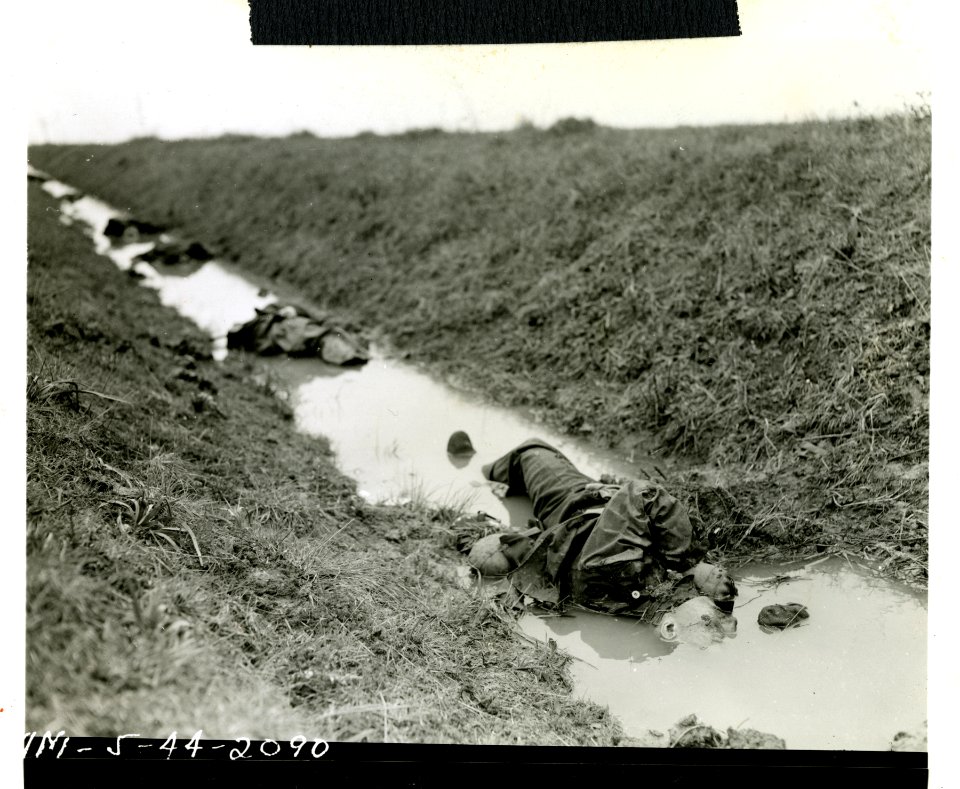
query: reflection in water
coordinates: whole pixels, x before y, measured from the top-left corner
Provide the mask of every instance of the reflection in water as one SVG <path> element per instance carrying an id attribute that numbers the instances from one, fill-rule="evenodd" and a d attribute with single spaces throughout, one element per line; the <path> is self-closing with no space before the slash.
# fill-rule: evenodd
<path id="1" fill-rule="evenodd" d="M 527 499 L 499 500 L 481 474 L 479 468 L 531 435 L 537 435 L 559 447 L 585 472 L 596 477 L 605 472 L 629 476 L 645 475 L 640 466 L 539 427 L 510 410 L 492 407 L 454 391 L 409 368 L 387 360 L 374 358 L 361 370 L 346 370 L 314 360 L 267 360 L 280 382 L 292 390 L 297 425 L 306 432 L 328 437 L 342 469 L 357 480 L 362 494 L 373 501 L 423 500 L 440 506 L 449 505 L 482 510 L 504 521 L 524 527 L 532 513 Z M 214 358 L 226 357 L 226 334 L 233 325 L 252 319 L 255 310 L 275 301 L 275 297 L 216 261 L 168 272 L 133 259 L 154 246 L 152 241 L 114 246 L 103 233 L 110 219 L 122 215 L 108 204 L 51 180 L 42 187 L 55 196 L 72 196 L 61 203 L 62 214 L 85 224 L 98 252 L 109 257 L 122 270 L 134 269 L 144 277 L 144 284 L 158 291 L 161 301 L 187 317 L 214 338 Z M 454 459 L 446 453 L 447 438 L 458 429 L 468 433 L 478 454 Z"/>
<path id="2" fill-rule="evenodd" d="M 71 197 L 79 193 L 74 188 L 60 182 L 53 180 L 46 180 L 43 184 L 41 188 L 56 199 Z"/>
<path id="3" fill-rule="evenodd" d="M 223 351 L 217 354 L 225 357 L 227 332 L 235 325 L 250 319 L 255 315 L 255 310 L 273 301 L 273 296 L 260 296 L 258 287 L 237 277 L 216 262 L 208 262 L 188 276 L 167 276 L 147 278 L 143 284 L 158 291 L 161 302 L 176 309 L 213 337 L 222 340 L 217 347 Z"/>
<path id="4" fill-rule="evenodd" d="M 659 636 L 666 641 L 693 644 L 703 649 L 726 638 L 735 638 L 737 633 L 737 618 L 729 613 L 721 611 L 715 601 L 703 596 L 699 596 L 684 602 L 670 611 L 663 613 L 658 629 Z M 729 602 L 731 609 L 734 602 L 731 598 Z"/>
<path id="5" fill-rule="evenodd" d="M 251 319 L 257 310 L 276 300 L 272 295 L 262 294 L 257 286 L 227 269 L 224 265 L 213 261 L 199 265 L 188 264 L 175 266 L 173 271 L 162 273 L 151 265 L 134 259 L 154 247 L 154 242 L 129 243 L 115 246 L 104 234 L 108 221 L 121 215 L 109 205 L 88 195 L 61 204 L 61 213 L 73 220 L 80 220 L 87 226 L 97 252 L 108 257 L 123 271 L 134 269 L 143 279 L 143 284 L 157 291 L 161 302 L 172 307 L 214 338 L 213 354 L 218 360 L 226 357 L 226 334 L 234 325 Z M 53 181 L 46 181 L 43 188 L 55 196 L 68 187 Z"/>
<path id="6" fill-rule="evenodd" d="M 458 469 L 462 469 L 469 465 L 473 456 L 457 455 L 448 452 L 447 454 L 448 460 L 452 466 Z"/>
<path id="7" fill-rule="evenodd" d="M 647 659 L 667 655 L 674 651 L 679 644 L 664 641 L 659 637 L 655 626 L 635 619 L 610 616 L 584 611 L 571 615 L 549 617 L 548 629 L 555 638 L 571 642 L 578 638 L 589 646 L 597 656 L 604 659 L 637 662 Z"/>
<path id="8" fill-rule="evenodd" d="M 628 475 L 641 473 L 638 468 L 618 458 L 534 425 L 513 411 L 492 406 L 453 390 L 410 368 L 385 359 L 373 358 L 364 369 L 345 371 L 336 377 L 312 378 L 297 388 L 292 400 L 299 429 L 330 438 L 341 468 L 356 479 L 368 498 L 387 501 L 422 498 L 439 505 L 462 505 L 468 510 L 480 510 L 518 526 L 525 526 L 532 512 L 527 498 L 498 499 L 479 469 L 530 435 L 537 435 L 556 445 L 587 473 L 597 477 L 604 472 Z M 478 454 L 454 465 L 446 450 L 448 437 L 457 429 L 468 433 Z"/>
<path id="9" fill-rule="evenodd" d="M 916 729 L 926 718 L 926 608 L 920 593 L 856 572 L 836 561 L 792 573 L 796 581 L 778 586 L 764 582 L 783 568 L 752 567 L 742 572 L 737 580 L 742 600 L 734 610 L 739 622 L 737 638 L 700 649 L 688 644 L 656 646 L 653 627 L 585 612 L 569 617 L 538 618 L 529 614 L 520 621 L 524 633 L 541 639 L 554 638 L 559 646 L 578 658 L 571 667 L 578 692 L 610 708 L 630 734 L 641 735 L 649 729 L 665 730 L 689 712 L 717 728 L 745 726 L 783 736 L 789 748 L 886 750 L 896 731 Z M 809 606 L 810 618 L 800 627 L 769 634 L 761 631 L 756 619 L 763 605 L 796 601 Z"/>

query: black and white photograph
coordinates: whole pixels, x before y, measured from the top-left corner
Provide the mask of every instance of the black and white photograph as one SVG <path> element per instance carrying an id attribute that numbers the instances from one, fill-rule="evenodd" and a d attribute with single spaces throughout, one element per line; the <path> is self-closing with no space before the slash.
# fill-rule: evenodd
<path id="1" fill-rule="evenodd" d="M 319 759 L 341 744 L 556 746 L 670 751 L 928 752 L 929 550 L 932 127 L 935 116 L 932 3 L 901 0 L 739 0 L 740 35 L 639 41 L 353 47 L 251 44 L 249 4 L 240 0 L 90 0 L 84 3 L 35 2 L 27 48 L 19 61 L 28 123 L 17 188 L 25 194 L 23 283 L 25 376 L 10 384 L 23 406 L 23 453 L 9 454 L 23 481 L 25 531 L 11 518 L 9 555 L 24 555 L 22 687 L 0 702 L 24 719 L 24 755 L 75 738 L 133 750 L 137 741 L 187 758 L 219 745 L 237 757 Z"/>

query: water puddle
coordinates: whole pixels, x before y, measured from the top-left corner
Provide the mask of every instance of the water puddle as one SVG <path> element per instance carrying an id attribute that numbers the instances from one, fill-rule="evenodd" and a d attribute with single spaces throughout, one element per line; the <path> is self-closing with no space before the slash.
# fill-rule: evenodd
<path id="1" fill-rule="evenodd" d="M 790 571 L 776 583 L 784 568 L 754 567 L 739 571 L 738 636 L 705 649 L 662 642 L 649 624 L 584 612 L 562 617 L 523 616 L 519 626 L 530 637 L 553 641 L 574 656 L 572 671 L 577 692 L 610 708 L 631 735 L 642 736 L 649 728 L 664 731 L 690 712 L 719 729 L 744 726 L 783 736 L 789 748 L 886 749 L 896 731 L 916 729 L 926 718 L 926 596 L 831 561 Z M 342 470 L 357 480 L 361 495 L 372 501 L 396 502 L 410 500 L 482 511 L 522 527 L 532 512 L 526 498 L 499 499 L 483 479 L 479 467 L 534 434 L 556 445 L 589 475 L 645 476 L 653 466 L 651 458 L 623 458 L 549 431 L 519 412 L 493 406 L 448 388 L 410 367 L 378 356 L 375 349 L 363 368 L 334 367 L 316 359 L 264 358 L 278 384 L 289 391 L 298 429 L 329 438 Z M 61 201 L 61 220 L 82 225 L 98 250 L 124 271 L 134 270 L 162 299 L 214 338 L 214 358 L 225 358 L 227 330 L 253 317 L 256 310 L 277 298 L 219 261 L 161 270 L 134 258 L 154 246 L 150 240 L 114 244 L 103 232 L 111 218 L 123 216 L 108 205 L 48 178 L 42 188 Z M 774 602 L 802 602 L 811 615 L 800 628 L 768 635 L 756 623 L 759 608 Z M 445 442 L 454 430 L 467 431 L 477 452 L 469 461 L 450 459 Z"/>
<path id="2" fill-rule="evenodd" d="M 526 634 L 542 640 L 551 639 L 574 657 L 572 672 L 577 693 L 608 706 L 630 735 L 640 737 L 650 729 L 665 731 L 689 712 L 723 732 L 728 727 L 756 729 L 781 736 L 792 749 L 887 750 L 896 731 L 917 729 L 926 718 L 926 598 L 906 587 L 875 578 L 836 559 L 788 572 L 769 566 L 745 567 L 736 573 L 741 601 L 734 610 L 738 620 L 738 635 L 706 649 L 660 641 L 652 625 L 585 612 L 563 617 L 524 616 L 519 624 Z M 807 606 L 811 616 L 800 627 L 765 634 L 757 624 L 758 613 L 765 604 L 799 602 Z"/>
<path id="3" fill-rule="evenodd" d="M 409 367 L 381 357 L 372 349 L 372 360 L 362 368 L 346 369 L 326 364 L 317 359 L 263 358 L 279 384 L 290 391 L 297 425 L 304 432 L 329 438 L 342 470 L 357 480 L 360 494 L 371 501 L 394 503 L 414 500 L 437 505 L 461 505 L 522 526 L 533 513 L 525 499 L 500 500 L 481 476 L 479 468 L 532 434 L 555 444 L 588 474 L 643 475 L 640 465 L 537 426 L 516 412 L 492 406 L 452 390 Z M 214 338 L 214 358 L 225 358 L 228 329 L 253 317 L 256 309 L 276 301 L 276 297 L 216 260 L 208 262 L 187 273 L 134 260 L 155 245 L 150 240 L 116 245 L 103 233 L 111 219 L 124 216 L 108 204 L 49 179 L 42 187 L 54 197 L 68 197 L 61 202 L 61 215 L 84 226 L 98 253 L 108 256 L 122 271 L 136 270 L 144 285 L 157 291 L 163 304 L 174 308 Z M 478 453 L 468 461 L 454 461 L 446 455 L 446 441 L 454 430 L 467 430 Z M 651 468 L 652 460 L 643 458 L 645 468 Z"/>
<path id="4" fill-rule="evenodd" d="M 639 467 L 611 454 L 601 452 L 535 425 L 512 410 L 491 406 L 445 386 L 407 366 L 376 357 L 363 368 L 305 380 L 292 391 L 297 425 L 307 433 L 327 436 L 331 441 L 341 468 L 359 482 L 362 496 L 379 501 L 424 500 L 437 505 L 463 505 L 468 511 L 481 510 L 505 522 L 524 527 L 532 512 L 527 498 L 498 499 L 480 472 L 482 464 L 492 461 L 523 439 L 535 434 L 559 447 L 586 473 L 598 476 L 604 472 L 624 475 L 639 474 Z M 454 430 L 467 431 L 477 452 L 469 461 L 455 461 L 446 454 L 447 439 Z"/>
<path id="5" fill-rule="evenodd" d="M 162 304 L 173 308 L 214 338 L 213 357 L 221 361 L 226 355 L 226 335 L 230 328 L 255 316 L 255 310 L 275 301 L 275 296 L 265 293 L 258 287 L 215 260 L 189 268 L 171 267 L 170 273 L 162 273 L 151 264 L 134 260 L 138 256 L 154 248 L 153 240 L 115 245 L 104 233 L 109 220 L 123 215 L 105 203 L 88 195 L 82 195 L 60 182 L 47 180 L 42 188 L 55 197 L 69 196 L 61 204 L 61 217 L 70 222 L 80 222 L 92 240 L 96 251 L 112 260 L 121 271 L 133 271 L 142 278 L 142 284 L 157 291 Z M 168 235 L 160 234 L 160 241 L 171 241 Z"/>

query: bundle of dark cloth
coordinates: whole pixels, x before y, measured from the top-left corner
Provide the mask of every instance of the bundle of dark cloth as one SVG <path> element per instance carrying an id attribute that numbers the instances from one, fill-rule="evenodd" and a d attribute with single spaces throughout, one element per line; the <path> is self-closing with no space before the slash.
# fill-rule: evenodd
<path id="1" fill-rule="evenodd" d="M 798 626 L 805 620 L 809 618 L 809 612 L 806 606 L 798 603 L 788 603 L 786 604 L 776 604 L 765 606 L 758 615 L 758 623 L 764 632 L 775 632 Z"/>
<path id="2" fill-rule="evenodd" d="M 111 217 L 103 231 L 103 235 L 112 239 L 119 239 L 128 242 L 134 242 L 145 236 L 154 236 L 163 232 L 163 228 L 152 223 L 132 218 Z"/>
<path id="3" fill-rule="evenodd" d="M 283 306 L 272 304 L 256 311 L 256 317 L 245 323 L 234 327 L 228 334 L 228 348 L 252 351 L 262 355 L 286 354 L 295 357 L 318 357 L 328 363 L 338 365 L 353 365 L 365 363 L 369 358 L 368 351 L 360 339 L 331 323 L 326 318 L 289 305 Z"/>
<path id="4" fill-rule="evenodd" d="M 202 263 L 213 259 L 213 254 L 199 242 L 159 241 L 150 249 L 138 255 L 135 259 L 150 263 L 161 263 L 165 265 L 175 265 L 181 263 Z"/>

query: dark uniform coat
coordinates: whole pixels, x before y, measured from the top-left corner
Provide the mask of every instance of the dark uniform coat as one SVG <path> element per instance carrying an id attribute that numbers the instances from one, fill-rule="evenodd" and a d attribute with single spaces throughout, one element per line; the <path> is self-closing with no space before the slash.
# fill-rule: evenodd
<path id="1" fill-rule="evenodd" d="M 682 505 L 653 480 L 632 480 L 620 485 L 604 485 L 579 472 L 561 452 L 539 440 L 530 440 L 483 469 L 489 479 L 507 484 L 507 495 L 528 494 L 533 502 L 538 528 L 532 547 L 509 577 L 519 592 L 551 606 L 570 603 L 607 612 L 656 620 L 659 614 L 698 594 L 690 576 L 683 573 L 697 562 L 703 553 L 693 544 L 691 524 Z M 523 538 L 504 537 L 506 543 Z"/>

